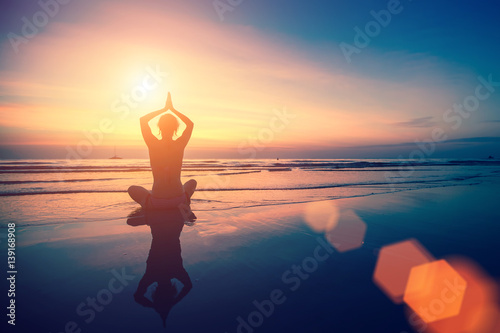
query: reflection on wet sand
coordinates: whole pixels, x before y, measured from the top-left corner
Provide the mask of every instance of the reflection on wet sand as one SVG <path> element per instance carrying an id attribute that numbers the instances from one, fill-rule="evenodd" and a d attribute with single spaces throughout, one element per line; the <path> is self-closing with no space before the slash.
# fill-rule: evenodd
<path id="1" fill-rule="evenodd" d="M 179 302 L 189 293 L 192 288 L 192 282 L 187 272 L 184 268 L 181 253 L 180 235 L 184 226 L 184 217 L 181 211 L 178 209 L 158 211 L 144 211 L 141 209 L 130 215 L 126 223 L 132 226 L 149 225 L 151 229 L 152 237 L 151 248 L 146 263 L 147 263 L 146 270 L 138 285 L 134 298 L 137 303 L 145 307 L 152 308 L 160 315 L 164 328 L 166 325 L 166 320 L 173 306 Z M 151 295 L 147 297 L 149 286 L 153 286 Z"/>

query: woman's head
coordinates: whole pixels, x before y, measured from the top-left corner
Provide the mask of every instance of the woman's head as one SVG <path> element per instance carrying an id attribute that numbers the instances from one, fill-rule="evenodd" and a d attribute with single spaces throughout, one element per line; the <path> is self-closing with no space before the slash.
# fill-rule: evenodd
<path id="1" fill-rule="evenodd" d="M 162 116 L 161 115 L 158 125 L 162 138 L 172 138 L 174 134 L 177 130 L 179 126 L 179 123 L 176 117 L 171 114 L 166 114 Z"/>

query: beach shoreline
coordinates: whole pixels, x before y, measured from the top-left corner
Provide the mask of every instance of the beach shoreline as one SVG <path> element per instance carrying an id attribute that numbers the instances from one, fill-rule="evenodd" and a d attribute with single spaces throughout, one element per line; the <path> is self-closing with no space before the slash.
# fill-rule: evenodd
<path id="1" fill-rule="evenodd" d="M 404 315 L 402 306 L 393 305 L 373 283 L 372 276 L 378 252 L 381 247 L 407 239 L 416 239 L 437 258 L 453 255 L 461 255 L 471 258 L 497 279 L 500 273 L 496 263 L 495 248 L 500 229 L 493 222 L 500 220 L 500 213 L 490 199 L 500 184 L 500 177 L 491 176 L 476 185 L 433 188 L 356 198 L 333 200 L 340 212 L 354 211 L 367 226 L 361 247 L 344 253 L 334 251 L 329 259 L 320 265 L 311 278 L 315 283 L 303 280 L 299 291 L 281 295 L 289 300 L 276 308 L 276 312 L 258 330 L 263 332 L 286 328 L 297 332 L 306 327 L 315 327 L 319 333 L 332 325 L 345 328 L 339 332 L 354 332 L 368 326 L 411 331 Z M 30 303 L 18 308 L 20 326 L 27 325 L 33 329 L 62 330 L 66 322 L 79 322 L 80 327 L 92 327 L 91 331 L 105 331 L 111 327 L 147 327 L 150 332 L 161 331 L 161 325 L 154 313 L 133 302 L 134 289 L 144 269 L 152 235 L 148 226 L 130 227 L 123 219 L 103 222 L 21 227 L 17 232 L 19 269 L 23 274 L 17 279 L 22 301 L 29 292 Z M 179 330 L 185 328 L 189 331 L 205 327 L 205 331 L 236 331 L 238 317 L 251 313 L 254 299 L 268 299 L 272 290 L 285 288 L 281 276 L 294 264 L 309 256 L 324 235 L 317 227 L 308 223 L 305 214 L 308 203 L 235 209 L 226 211 L 198 212 L 200 220 L 193 226 L 185 226 L 180 238 L 184 265 L 193 280 L 193 292 L 173 310 L 168 322 L 169 327 Z M 117 294 L 103 312 L 88 323 L 75 310 L 86 298 L 99 292 L 118 271 L 135 277 Z M 316 310 L 308 312 L 308 318 L 289 318 L 289 314 L 310 306 Z M 338 302 L 329 304 L 328 294 L 353 310 L 349 316 Z M 345 315 L 319 319 L 316 311 L 323 313 L 334 312 Z M 193 310 L 201 320 L 194 323 L 188 319 Z M 365 317 L 373 321 L 370 326 L 354 319 Z M 336 274 L 328 289 L 323 289 L 329 284 L 328 271 Z M 219 308 L 214 311 L 209 300 L 215 298 Z M 24 319 L 27 314 L 36 318 L 32 323 Z M 134 313 L 125 319 L 119 314 L 123 312 Z M 384 323 L 389 316 L 394 322 L 393 326 Z M 358 295 L 363 289 L 367 296 Z M 120 317 L 123 323 L 114 323 Z"/>

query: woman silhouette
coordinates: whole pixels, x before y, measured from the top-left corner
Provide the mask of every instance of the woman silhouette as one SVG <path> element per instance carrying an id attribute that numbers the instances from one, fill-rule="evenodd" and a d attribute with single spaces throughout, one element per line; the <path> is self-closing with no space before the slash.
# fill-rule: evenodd
<path id="1" fill-rule="evenodd" d="M 194 124 L 190 119 L 178 111 L 173 107 L 170 93 L 168 93 L 167 101 L 164 108 L 150 113 L 140 118 L 141 131 L 145 142 L 148 147 L 150 160 L 154 181 L 151 192 L 140 186 L 133 186 L 129 187 L 128 192 L 132 199 L 141 205 L 143 209 L 161 209 L 184 208 L 188 210 L 188 216 L 189 220 L 195 219 L 189 207 L 190 203 L 190 199 L 196 189 L 197 183 L 194 179 L 189 180 L 183 186 L 180 179 L 184 150 L 191 136 Z M 152 133 L 149 122 L 154 118 L 170 110 L 174 114 L 168 113 L 160 117 L 158 124 L 161 135 L 161 139 L 156 138 Z M 173 137 L 179 127 L 179 123 L 175 115 L 187 125 L 181 136 L 174 140 Z"/>
<path id="2" fill-rule="evenodd" d="M 164 328 L 166 325 L 166 320 L 172 308 L 184 298 L 189 293 L 193 286 L 190 277 L 184 267 L 181 252 L 180 236 L 184 226 L 182 213 L 173 209 L 172 211 L 164 212 L 155 211 L 150 213 L 150 225 L 152 236 L 151 248 L 146 263 L 146 270 L 138 285 L 134 298 L 136 302 L 145 307 L 152 308 L 160 315 Z M 149 298 L 145 296 L 149 286 L 156 284 Z M 179 284 L 174 281 L 176 280 L 182 283 L 182 287 L 178 288 Z"/>

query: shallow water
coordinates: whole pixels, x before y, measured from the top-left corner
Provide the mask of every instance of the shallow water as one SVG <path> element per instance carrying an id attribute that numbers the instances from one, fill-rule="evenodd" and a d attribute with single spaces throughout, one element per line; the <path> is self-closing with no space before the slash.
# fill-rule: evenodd
<path id="1" fill-rule="evenodd" d="M 337 206 L 343 211 L 354 209 L 368 227 L 361 248 L 343 253 L 334 250 L 303 278 L 292 271 L 294 265 L 302 265 L 326 239 L 323 233 L 316 230 L 316 223 L 307 219 L 308 203 L 200 212 L 204 219 L 192 226 L 184 226 L 180 239 L 184 266 L 193 283 L 193 288 L 187 296 L 170 310 L 166 323 L 168 332 L 250 332 L 240 327 L 239 317 L 246 322 L 260 320 L 254 313 L 258 304 L 266 304 L 275 289 L 282 293 L 269 316 L 262 315 L 262 323 L 254 328 L 254 332 L 413 332 L 408 323 L 403 306 L 392 303 L 371 280 L 379 250 L 383 246 L 409 238 L 417 239 L 437 258 L 457 254 L 472 258 L 494 277 L 499 277 L 497 241 L 500 231 L 496 222 L 500 217 L 494 197 L 498 187 L 498 177 L 488 177 L 479 185 L 432 188 L 363 197 L 335 200 Z M 159 313 L 135 303 L 133 295 L 145 270 L 152 235 L 149 226 L 130 227 L 122 219 L 89 223 L 63 223 L 63 217 L 60 223 L 18 229 L 18 322 L 25 331 L 62 332 L 69 322 L 73 322 L 84 332 L 165 332 Z M 106 298 L 111 280 L 117 289 L 116 274 L 130 277 L 121 290 Z M 100 311 L 90 310 L 89 299 L 101 299 L 104 304 Z M 154 284 L 146 295 L 151 299 Z"/>
<path id="2" fill-rule="evenodd" d="M 500 166 L 490 161 L 435 161 L 413 166 L 414 171 L 400 174 L 400 163 L 392 161 L 278 161 L 222 161 L 186 161 L 183 179 L 196 178 L 199 184 L 192 206 L 198 217 L 195 225 L 185 225 L 179 237 L 183 254 L 160 247 L 166 262 L 181 259 L 194 287 L 184 299 L 170 309 L 166 323 L 168 332 L 347 332 L 413 332 L 405 315 L 404 307 L 393 303 L 374 283 L 372 278 L 379 251 L 383 246 L 411 238 L 417 239 L 436 259 L 458 254 L 475 260 L 493 278 L 500 276 L 497 243 L 500 233 L 497 200 Z M 125 189 L 131 184 L 150 186 L 151 176 L 145 160 L 104 161 L 4 161 L 1 168 L 1 222 L 16 221 L 18 329 L 24 332 L 64 332 L 67 325 L 83 332 L 165 332 L 159 312 L 134 302 L 134 294 L 145 271 L 154 231 L 147 225 L 135 227 L 126 224 L 127 216 L 139 206 L 128 197 Z M 340 216 L 353 212 L 366 227 L 360 246 L 348 252 L 329 251 L 322 245 L 332 241 L 320 229 L 327 223 L 330 204 L 339 208 Z M 299 276 L 292 268 L 310 261 L 319 245 L 326 260 L 316 263 L 307 275 Z M 153 283 L 145 295 L 150 301 L 158 285 Z M 348 229 L 342 239 L 349 239 L 360 230 Z M 396 181 L 386 178 L 387 171 L 397 176 Z M 172 239 L 166 229 L 159 238 Z M 271 298 L 278 300 L 271 310 L 268 302 Z M 101 304 L 94 308 L 89 305 L 95 298 Z M 176 289 L 182 290 L 182 283 L 174 279 Z M 156 218 L 148 214 L 148 223 L 153 224 Z M 166 264 L 163 273 L 174 274 Z"/>
<path id="3" fill-rule="evenodd" d="M 433 159 L 422 163 L 392 160 L 193 160 L 184 161 L 182 176 L 183 183 L 192 178 L 197 180 L 198 188 L 193 198 L 193 211 L 226 210 L 243 207 L 265 206 L 364 196 L 426 188 L 472 184 L 480 182 L 482 178 L 500 172 L 500 160 L 455 160 Z M 70 222 L 88 222 L 123 218 L 138 205 L 127 196 L 126 190 L 131 185 L 139 185 L 151 189 L 152 177 L 148 160 L 5 160 L 0 163 L 1 226 L 10 221 L 15 221 L 21 226 L 54 224 Z"/>

